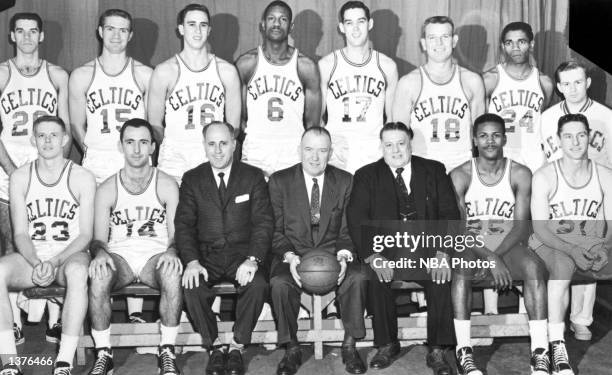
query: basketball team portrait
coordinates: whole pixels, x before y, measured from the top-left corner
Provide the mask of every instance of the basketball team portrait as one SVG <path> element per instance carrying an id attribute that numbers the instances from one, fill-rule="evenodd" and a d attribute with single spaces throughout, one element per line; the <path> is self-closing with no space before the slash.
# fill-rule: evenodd
<path id="1" fill-rule="evenodd" d="M 612 20 L 612 7 L 599 0 L 175 0 L 0 0 L 0 139 L 0 375 L 191 375 L 398 374 L 437 375 L 605 375 L 612 369 L 612 138 L 612 81 L 604 43 L 593 51 L 586 47 L 606 41 L 604 26 Z"/>

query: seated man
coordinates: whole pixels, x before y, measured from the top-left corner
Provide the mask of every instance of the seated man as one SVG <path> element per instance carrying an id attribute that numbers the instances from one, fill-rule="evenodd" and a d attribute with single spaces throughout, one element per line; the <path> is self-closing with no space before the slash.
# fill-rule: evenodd
<path id="1" fill-rule="evenodd" d="M 490 268 L 470 268 L 454 267 L 452 294 L 455 317 L 454 324 L 457 341 L 456 354 L 460 375 L 483 375 L 474 362 L 471 344 L 470 312 L 472 304 L 472 285 L 482 281 L 490 285 L 491 280 L 498 291 L 510 288 L 513 280 L 521 280 L 524 285 L 525 304 L 529 318 L 529 328 L 531 340 L 531 370 L 533 375 L 547 375 L 549 366 L 546 312 L 546 286 L 547 274 L 545 266 L 539 257 L 520 243 L 527 237 L 529 229 L 529 208 L 531 188 L 531 172 L 527 167 L 503 156 L 506 142 L 506 127 L 503 119 L 495 114 L 484 114 L 476 119 L 473 126 L 473 140 L 479 156 L 460 165 L 452 171 L 450 175 L 454 185 L 462 217 L 467 220 L 467 229 L 470 234 L 483 237 L 485 245 L 456 253 L 457 257 L 470 262 L 479 258 L 496 264 Z"/>
<path id="2" fill-rule="evenodd" d="M 251 342 L 251 335 L 269 292 L 262 264 L 270 248 L 273 229 L 273 215 L 266 183 L 262 170 L 233 159 L 236 142 L 233 128 L 229 123 L 213 122 L 203 127 L 204 147 L 208 161 L 185 173 L 182 180 L 176 217 L 176 244 L 185 268 L 182 282 L 187 310 L 197 331 L 201 334 L 203 347 L 211 350 L 205 374 L 243 374 L 245 370 L 241 354 L 243 347 Z M 216 296 L 211 286 L 222 281 L 233 282 L 237 287 L 236 322 L 234 326 L 234 336 L 227 356 L 218 336 L 217 321 L 211 305 Z"/>
<path id="3" fill-rule="evenodd" d="M 422 226 L 423 220 L 438 221 L 444 225 L 449 220 L 459 220 L 459 213 L 451 180 L 446 174 L 442 163 L 412 155 L 411 143 L 414 131 L 401 122 L 386 123 L 380 131 L 383 158 L 356 171 L 347 216 L 350 234 L 360 257 L 369 264 L 368 311 L 373 314 L 374 345 L 379 349 L 370 363 L 370 368 L 381 369 L 388 367 L 400 351 L 395 293 L 391 288 L 391 280 L 415 280 L 423 285 L 428 302 L 427 337 L 431 350 L 427 357 L 427 363 L 436 375 L 451 375 L 451 369 L 444 356 L 444 348 L 455 345 L 450 288 L 450 267 L 407 267 L 401 270 L 393 268 L 387 261 L 402 260 L 406 254 L 400 251 L 375 252 L 362 236 L 370 221 L 388 221 L 406 226 Z M 434 252 L 429 249 L 422 249 L 411 254 L 420 260 L 432 258 L 439 264 L 449 264 L 448 250 L 438 249 Z M 445 231 L 449 228 L 439 228 Z M 414 259 L 419 266 L 419 260 Z"/>
<path id="4" fill-rule="evenodd" d="M 294 375 L 301 364 L 301 354 L 297 340 L 297 322 L 302 290 L 299 275 L 296 268 L 300 261 L 300 257 L 313 248 L 322 249 L 336 255 L 341 267 L 336 294 L 345 331 L 345 336 L 342 346 L 342 358 L 348 372 L 355 374 L 365 373 L 366 368 L 355 347 L 355 341 L 365 336 L 364 314 L 367 290 L 366 274 L 352 252 L 353 246 L 348 231 L 345 212 L 351 192 L 352 177 L 349 173 L 327 164 L 332 154 L 330 133 L 324 128 L 314 127 L 306 130 L 302 136 L 300 146 L 301 163 L 274 173 L 269 180 L 269 191 L 275 218 L 275 226 L 272 249 L 275 254 L 272 265 L 270 285 L 273 308 L 277 322 L 279 345 L 286 345 L 286 353 L 278 367 L 277 375 Z M 310 222 L 304 222 L 301 217 L 310 217 Z"/>
<path id="5" fill-rule="evenodd" d="M 564 342 L 565 318 L 569 302 L 569 286 L 577 271 L 581 274 L 579 278 L 587 280 L 612 278 L 612 266 L 607 262 L 612 244 L 612 231 L 608 229 L 605 239 L 603 235 L 606 224 L 610 228 L 612 216 L 612 170 L 589 159 L 588 154 L 590 125 L 584 114 L 566 114 L 559 118 L 557 128 L 557 137 L 562 154 L 560 159 L 550 162 L 533 175 L 531 208 L 534 233 L 530 238 L 529 245 L 543 259 L 550 274 L 548 285 L 548 337 L 551 347 L 552 373 L 556 375 L 574 375 Z"/>
<path id="6" fill-rule="evenodd" d="M 0 357 L 4 366 L 0 371 L 1 375 L 16 375 L 21 374 L 18 359 L 10 360 L 17 354 L 12 328 L 13 320 L 8 291 L 19 291 L 36 286 L 45 287 L 55 282 L 67 288 L 62 315 L 63 328 L 59 351 L 54 368 L 54 375 L 70 375 L 72 368 L 72 362 L 77 346 L 80 332 L 87 309 L 87 268 L 90 259 L 86 249 L 92 236 L 95 183 L 93 175 L 81 167 L 63 157 L 62 148 L 69 142 L 66 126 L 60 118 L 53 116 L 43 116 L 34 121 L 32 141 L 38 150 L 38 159 L 17 169 L 10 177 L 10 209 L 17 252 L 0 258 Z"/>
<path id="7" fill-rule="evenodd" d="M 90 284 L 89 300 L 92 335 L 97 352 L 97 359 L 89 375 L 105 375 L 113 372 L 113 364 L 110 337 L 111 304 L 110 293 L 137 281 L 161 291 L 159 310 L 161 322 L 160 329 L 161 337 L 158 353 L 159 374 L 180 374 L 175 361 L 174 347 L 178 330 L 182 299 L 180 282 L 182 266 L 173 243 L 174 233 L 174 217 L 178 200 L 178 187 L 174 179 L 149 164 L 149 159 L 154 150 L 153 129 L 147 121 L 135 118 L 125 122 L 120 129 L 119 146 L 125 160 L 123 168 L 103 182 L 96 193 L 95 208 L 94 239 L 90 246 L 92 261 L 89 268 Z"/>

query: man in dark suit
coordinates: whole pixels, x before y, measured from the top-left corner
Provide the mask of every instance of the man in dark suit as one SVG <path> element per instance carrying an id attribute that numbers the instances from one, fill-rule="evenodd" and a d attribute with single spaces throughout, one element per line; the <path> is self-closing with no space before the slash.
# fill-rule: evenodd
<path id="1" fill-rule="evenodd" d="M 209 161 L 185 173 L 183 177 L 175 221 L 175 238 L 180 257 L 186 268 L 182 279 L 186 305 L 196 330 L 201 334 L 203 346 L 211 350 L 209 362 L 206 369 L 206 374 L 244 374 L 244 367 L 241 354 L 244 345 L 250 343 L 251 335 L 268 294 L 268 285 L 260 266 L 270 248 L 273 229 L 273 215 L 266 183 L 262 170 L 232 159 L 236 144 L 231 124 L 214 122 L 203 128 L 205 153 Z M 233 339 L 227 357 L 218 338 L 217 322 L 211 306 L 216 294 L 211 290 L 212 285 L 221 281 L 230 281 L 237 285 L 238 295 Z"/>
<path id="2" fill-rule="evenodd" d="M 364 313 L 367 291 L 367 277 L 353 252 L 353 245 L 349 236 L 346 218 L 346 209 L 350 195 L 352 180 L 351 174 L 327 164 L 332 154 L 330 134 L 325 128 L 313 127 L 303 133 L 300 145 L 301 163 L 275 173 L 270 177 L 269 188 L 275 219 L 275 226 L 272 249 L 274 255 L 270 282 L 273 308 L 277 320 L 278 342 L 286 347 L 286 352 L 278 367 L 277 375 L 294 375 L 301 364 L 301 354 L 297 340 L 297 322 L 302 290 L 300 277 L 296 269 L 301 257 L 314 248 L 326 250 L 335 255 L 341 267 L 336 294 L 345 331 L 345 336 L 342 348 L 342 358 L 349 373 L 360 374 L 365 372 L 366 368 L 355 347 L 356 340 L 365 337 Z"/>
<path id="3" fill-rule="evenodd" d="M 374 252 L 367 234 L 371 221 L 387 221 L 410 228 L 420 228 L 409 234 L 420 234 L 422 229 L 431 234 L 432 227 L 438 227 L 438 233 L 445 234 L 447 227 L 444 220 L 459 220 L 459 212 L 451 181 L 441 163 L 411 155 L 412 130 L 400 122 L 385 124 L 380 132 L 383 154 L 383 158 L 358 170 L 355 175 L 353 188 L 347 214 L 350 234 L 359 255 L 369 266 L 370 277 L 368 299 L 368 311 L 373 314 L 374 343 L 379 349 L 370 364 L 372 368 L 381 369 L 389 366 L 400 351 L 395 296 L 390 284 L 392 280 L 416 280 L 424 286 L 428 302 L 428 320 L 427 329 L 430 352 L 427 357 L 427 363 L 437 375 L 451 374 L 451 369 L 444 356 L 444 347 L 455 345 L 450 287 L 450 268 L 421 268 L 417 258 L 437 258 L 441 265 L 444 259 L 450 265 L 449 250 L 439 249 L 434 250 L 421 248 L 410 254 L 397 249 Z M 407 254 L 417 261 L 415 267 L 402 269 L 391 268 L 387 260 L 399 260 Z M 425 220 L 429 220 L 427 228 L 422 228 Z"/>

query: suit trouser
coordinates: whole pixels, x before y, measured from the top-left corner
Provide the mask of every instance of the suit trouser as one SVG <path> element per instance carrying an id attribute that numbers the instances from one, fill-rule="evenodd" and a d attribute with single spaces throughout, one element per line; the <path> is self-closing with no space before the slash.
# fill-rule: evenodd
<path id="1" fill-rule="evenodd" d="M 427 339 L 430 346 L 456 346 L 453 321 L 453 312 L 451 294 L 451 283 L 437 284 L 431 281 L 431 276 L 421 267 L 404 271 L 400 278 L 394 277 L 394 280 L 404 280 L 415 281 L 424 287 L 427 304 Z M 368 311 L 373 315 L 372 322 L 374 334 L 374 346 L 382 346 L 398 340 L 398 323 L 397 308 L 395 303 L 397 292 L 391 289 L 391 283 L 380 282 L 373 269 L 369 266 Z M 405 271 L 409 271 L 407 275 Z"/>
<path id="2" fill-rule="evenodd" d="M 205 261 L 200 261 L 202 266 L 206 268 L 208 275 L 208 281 L 204 281 L 203 276 L 200 276 L 200 285 L 191 289 L 183 289 L 186 307 L 196 331 L 200 333 L 204 347 L 210 347 L 218 337 L 218 330 L 216 317 L 211 307 L 216 295 L 212 289 L 213 285 L 223 281 L 234 283 L 237 288 L 236 320 L 233 329 L 235 341 L 241 344 L 250 344 L 251 336 L 268 295 L 269 288 L 262 269 L 258 269 L 252 281 L 245 286 L 239 286 L 235 279 L 237 268 L 245 261 L 245 256 L 240 254 L 234 254 L 227 252 L 230 254 L 218 253 L 209 254 Z"/>
<path id="3" fill-rule="evenodd" d="M 297 342 L 297 323 L 302 290 L 295 282 L 290 272 L 289 265 L 285 263 L 280 263 L 274 268 L 270 282 L 273 310 L 277 321 L 278 343 L 283 344 L 291 342 Z M 344 280 L 336 290 L 336 298 L 339 303 L 341 317 L 345 331 L 351 336 L 358 339 L 365 336 L 364 312 L 367 295 L 367 275 L 361 264 L 352 262 L 347 268 L 347 272 Z M 312 312 L 316 314 L 322 312 Z"/>

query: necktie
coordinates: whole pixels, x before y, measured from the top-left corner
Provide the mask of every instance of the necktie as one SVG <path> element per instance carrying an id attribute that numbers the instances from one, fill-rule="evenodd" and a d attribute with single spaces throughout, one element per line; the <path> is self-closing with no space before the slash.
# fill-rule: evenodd
<path id="1" fill-rule="evenodd" d="M 318 225 L 320 220 L 320 191 L 318 183 L 317 178 L 313 178 L 313 185 L 311 193 L 310 207 L 311 219 L 311 225 Z"/>
<path id="2" fill-rule="evenodd" d="M 224 203 L 226 191 L 227 190 L 224 178 L 225 173 L 221 172 L 219 172 L 218 175 L 220 179 L 219 188 L 218 187 L 219 197 L 222 203 L 223 201 Z"/>
<path id="3" fill-rule="evenodd" d="M 414 219 L 415 212 L 410 206 L 410 200 L 408 190 L 402 175 L 404 168 L 397 168 L 395 172 L 396 172 L 396 181 L 399 188 L 399 194 L 400 192 L 399 201 L 400 205 L 399 209 L 400 215 L 403 220 Z"/>

